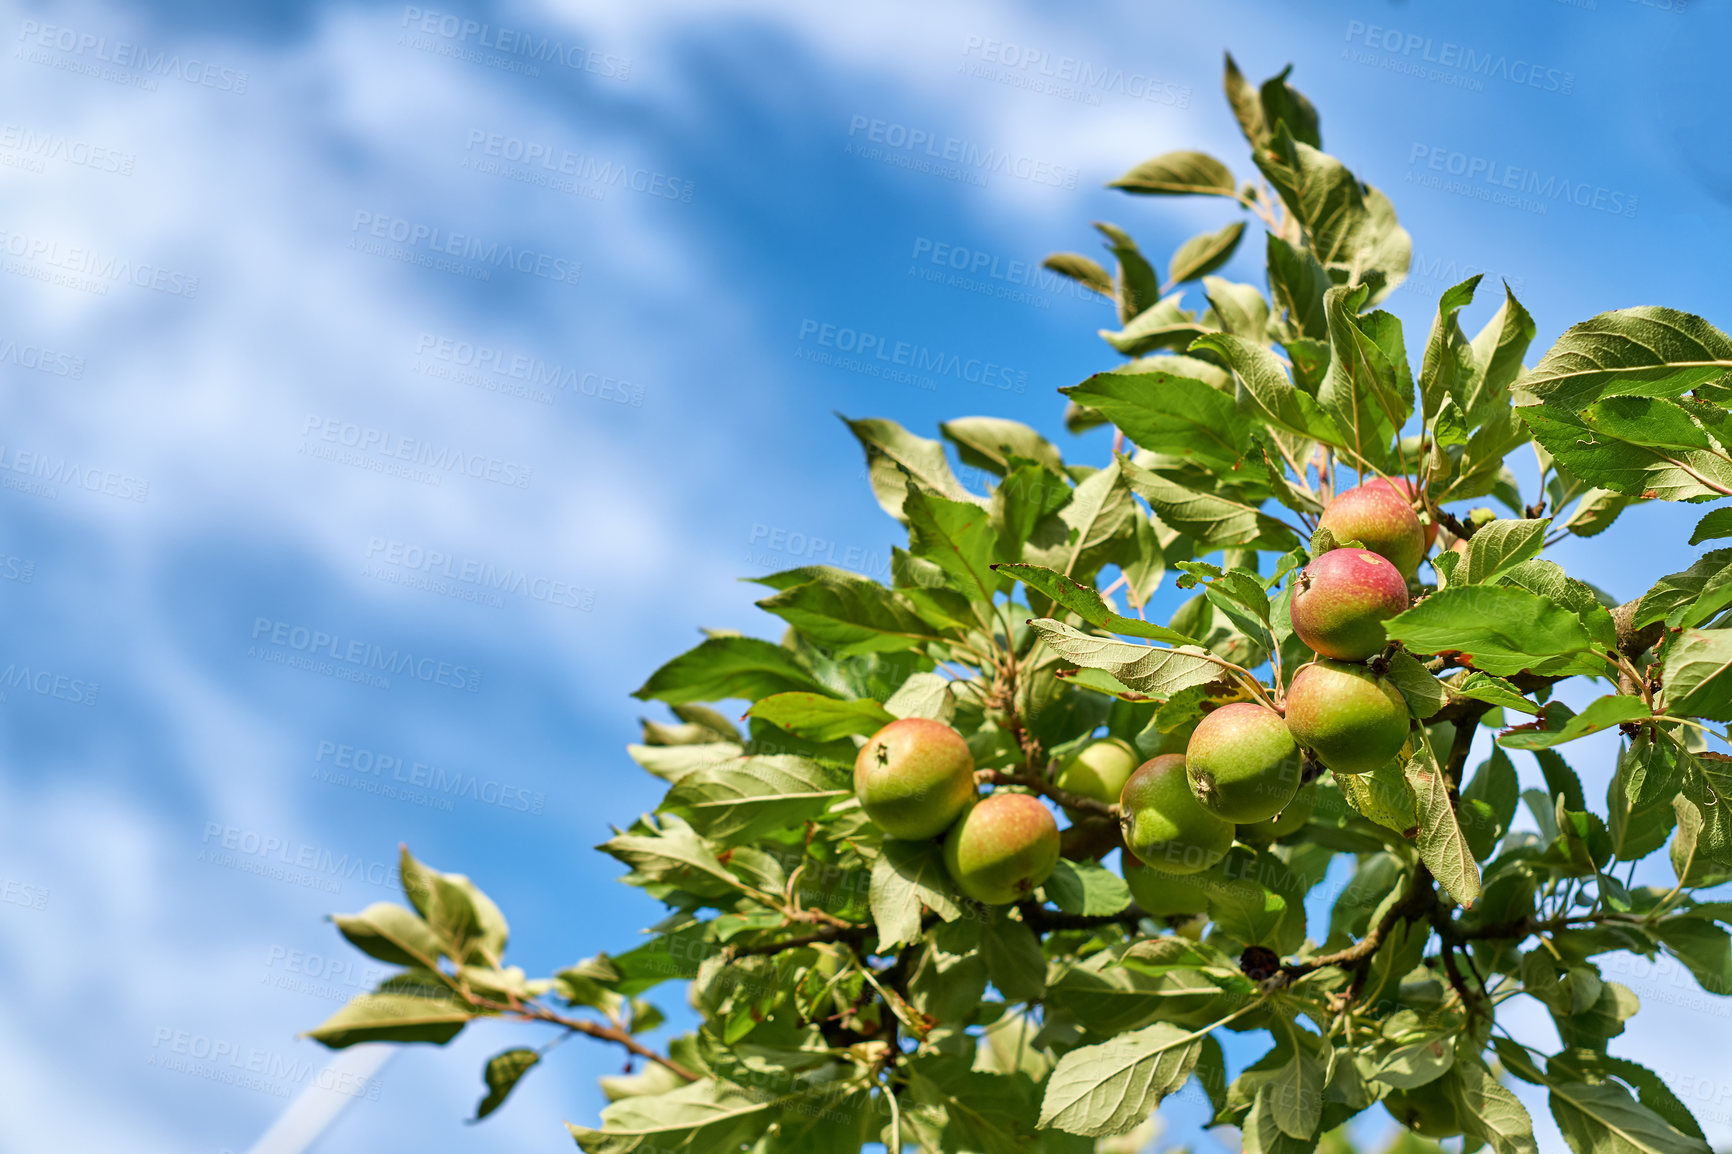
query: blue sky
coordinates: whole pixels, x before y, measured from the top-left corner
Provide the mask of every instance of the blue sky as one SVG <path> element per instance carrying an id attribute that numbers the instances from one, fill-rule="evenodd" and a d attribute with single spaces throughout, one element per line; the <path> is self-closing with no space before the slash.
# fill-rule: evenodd
<path id="1" fill-rule="evenodd" d="M 1675 0 L 1154 5 L 717 3 L 149 5 L 77 1 L 0 9 L 0 205 L 0 644 L 14 671 L 0 710 L 0 1064 L 0 1149 L 246 1150 L 326 1056 L 296 1039 L 367 977 L 322 916 L 396 896 L 383 881 L 398 843 L 482 883 L 517 921 L 513 960 L 538 973 L 629 942 L 654 912 L 591 847 L 657 800 L 653 782 L 623 755 L 646 709 L 626 694 L 707 626 L 776 634 L 738 578 L 824 556 L 883 559 L 897 534 L 865 488 L 857 448 L 833 414 L 887 416 L 930 435 L 942 418 L 991 413 L 1035 424 L 1079 460 L 1105 460 L 1106 434 L 1066 438 L 1056 389 L 1117 360 L 1094 334 L 1110 311 L 1020 271 L 1054 249 L 1095 250 L 1091 219 L 1126 226 L 1159 262 L 1188 236 L 1233 218 L 1228 206 L 1127 199 L 1100 186 L 1146 155 L 1197 146 L 1251 172 L 1218 86 L 1223 48 L 1257 80 L 1286 64 L 1321 111 L 1325 147 L 1391 194 L 1415 244 L 1414 280 L 1390 300 L 1418 344 L 1441 290 L 1474 270 L 1509 280 L 1540 325 L 1532 361 L 1566 325 L 1611 307 L 1667 303 L 1728 324 L 1725 269 L 1732 179 L 1717 91 L 1727 6 Z M 478 1028 L 450 1050 L 398 1053 L 317 1149 L 568 1150 L 560 1120 L 592 1120 L 617 1053 L 569 1045 L 485 1126 L 465 1127 L 484 1059 L 519 1033 Z M 1696 1045 L 1709 1006 L 1686 977 L 1625 968 L 1646 1009 L 1620 1050 L 1669 1074 L 1717 1141 L 1732 1140 L 1732 1059 Z M 1664 508 L 1557 554 L 1622 598 L 1689 562 L 1694 509 Z M 995 383 L 885 380 L 812 359 L 830 326 L 993 363 Z M 915 136 L 1013 155 L 1017 171 L 956 180 L 860 152 Z M 501 69 L 479 26 L 558 39 L 574 66 Z M 1584 190 L 1583 204 L 1488 199 L 1513 169 Z M 386 686 L 351 679 L 373 648 L 416 658 Z M 433 773 L 475 778 L 474 796 L 431 807 Z M 1609 776 L 1608 743 L 1574 756 L 1592 792 Z M 1085 91 L 1037 79 L 1083 67 L 1109 82 Z M 1506 60 L 1476 87 L 1449 60 Z M 1224 274 L 1261 283 L 1257 243 Z M 348 765 L 352 781 L 411 790 L 407 800 L 330 781 Z M 263 1056 L 263 1075 L 194 1053 Z M 490 571 L 515 578 L 490 601 L 473 578 Z M 1469 310 L 1470 332 L 1495 306 L 1495 292 Z M 297 668 L 317 633 L 326 658 Z"/>

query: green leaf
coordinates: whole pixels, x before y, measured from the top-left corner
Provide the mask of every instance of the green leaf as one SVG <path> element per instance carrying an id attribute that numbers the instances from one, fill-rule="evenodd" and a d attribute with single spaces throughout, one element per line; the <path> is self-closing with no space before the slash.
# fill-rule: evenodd
<path id="1" fill-rule="evenodd" d="M 1602 313 L 1565 331 L 1522 384 L 1522 389 L 1547 402 L 1577 410 L 1604 395 L 1676 397 L 1701 384 L 1717 381 L 1732 369 L 1732 340 L 1700 317 L 1667 308 L 1645 306 Z"/>
<path id="2" fill-rule="evenodd" d="M 1045 897 L 1063 912 L 1082 916 L 1108 916 L 1120 913 L 1130 905 L 1131 895 L 1128 887 L 1121 877 L 1095 862 L 1074 862 L 1061 858 L 1053 873 L 1044 884 Z"/>
<path id="3" fill-rule="evenodd" d="M 1430 717 L 1443 707 L 1446 701 L 1446 685 L 1425 669 L 1423 665 L 1408 653 L 1398 650 L 1389 658 L 1385 675 L 1401 694 L 1413 716 L 1423 720 Z"/>
<path id="4" fill-rule="evenodd" d="M 1311 396 L 1291 383 L 1279 359 L 1266 346 L 1242 337 L 1223 333 L 1200 336 L 1192 345 L 1192 349 L 1213 351 L 1225 360 L 1244 383 L 1246 390 L 1271 423 L 1289 432 L 1340 447 L 1348 443 L 1334 421 Z"/>
<path id="5" fill-rule="evenodd" d="M 1513 567 L 1538 556 L 1542 548 L 1550 519 L 1498 519 L 1482 525 L 1469 540 L 1465 562 L 1451 578 L 1451 584 L 1471 585 L 1489 583 Z"/>
<path id="6" fill-rule="evenodd" d="M 1218 548 L 1241 546 L 1285 553 L 1298 545 L 1298 538 L 1290 528 L 1256 508 L 1220 495 L 1195 491 L 1121 458 L 1123 470 L 1132 490 L 1146 500 L 1162 522 L 1195 540 L 1199 546 Z"/>
<path id="7" fill-rule="evenodd" d="M 1482 426 L 1493 412 L 1507 412 L 1511 399 L 1511 387 L 1523 373 L 1522 359 L 1537 330 L 1532 317 L 1509 290 L 1506 282 L 1504 303 L 1471 342 L 1472 368 L 1461 377 L 1457 399 L 1468 419 L 1470 427 Z"/>
<path id="8" fill-rule="evenodd" d="M 670 881 L 693 892 L 707 878 L 710 893 L 736 891 L 742 888 L 741 880 L 720 862 L 716 854 L 687 822 L 676 815 L 662 814 L 658 825 L 643 821 L 632 827 L 636 831 L 617 835 L 596 848 L 624 862 L 649 881 Z"/>
<path id="9" fill-rule="evenodd" d="M 1719 721 L 1732 721 L 1732 676 L 1727 673 L 1732 664 L 1732 629 L 1690 629 L 1673 639 L 1667 648 L 1662 673 L 1665 712 L 1673 716 L 1702 718 Z"/>
<path id="10" fill-rule="evenodd" d="M 885 706 L 869 698 L 847 701 L 812 693 L 791 692 L 773 695 L 757 702 L 748 711 L 749 716 L 760 718 L 779 728 L 816 742 L 830 742 L 852 735 L 868 736 L 897 719 Z"/>
<path id="11" fill-rule="evenodd" d="M 1463 828 L 1471 850 L 1476 860 L 1484 860 L 1508 830 L 1517 808 L 1520 794 L 1519 778 L 1507 755 L 1494 745 L 1490 758 L 1481 765 L 1461 792 Z M 1470 805 L 1478 816 L 1478 820 L 1468 821 L 1467 815 Z M 1486 807 L 1480 811 L 1475 802 Z"/>
<path id="12" fill-rule="evenodd" d="M 1488 1144 L 1495 1154 L 1539 1154 L 1531 1118 L 1516 1096 L 1496 1078 L 1478 1057 L 1458 1057 L 1444 1085 L 1445 1089 L 1456 1109 L 1457 1119 L 1466 1134 Z"/>
<path id="13" fill-rule="evenodd" d="M 1706 540 L 1732 537 L 1732 507 L 1724 507 L 1710 511 L 1697 524 L 1688 543 L 1693 546 Z"/>
<path id="14" fill-rule="evenodd" d="M 1043 636 L 1050 648 L 1062 658 L 1088 668 L 1103 670 L 1129 688 L 1164 699 L 1183 689 L 1213 683 L 1230 675 L 1219 661 L 1197 647 L 1169 648 L 1139 645 L 1088 635 L 1052 619 L 1036 619 L 1028 624 Z"/>
<path id="15" fill-rule="evenodd" d="M 1653 929 L 1654 935 L 1668 951 L 1688 968 L 1703 990 L 1721 996 L 1732 994 L 1732 936 L 1709 919 L 1685 914 L 1662 918 Z"/>
<path id="16" fill-rule="evenodd" d="M 1294 1047 L 1290 1058 L 1275 1070 L 1273 1078 L 1259 1092 L 1259 1098 L 1267 1095 L 1269 1109 L 1278 1128 L 1290 1137 L 1303 1140 L 1314 1139 L 1321 1121 L 1326 1071 L 1323 1063 L 1307 1044 Z M 1319 1038 L 1311 1045 L 1320 1045 L 1323 1040 Z"/>
<path id="17" fill-rule="evenodd" d="M 412 911 L 395 903 L 377 902 L 355 915 L 333 915 L 331 919 L 346 939 L 369 956 L 397 965 L 433 968 L 442 952 L 440 941 L 432 928 Z"/>
<path id="18" fill-rule="evenodd" d="M 1607 790 L 1608 831 L 1611 838 L 1614 858 L 1621 861 L 1639 860 L 1661 847 L 1675 825 L 1676 817 L 1672 802 L 1681 787 L 1681 774 L 1668 745 L 1652 743 L 1644 733 L 1633 739 L 1620 755 L 1617 770 Z"/>
<path id="19" fill-rule="evenodd" d="M 399 983 L 394 990 L 358 995 L 306 1035 L 334 1050 L 365 1042 L 429 1042 L 442 1045 L 458 1034 L 466 1023 L 481 1014 L 443 987 L 429 983 Z"/>
<path id="20" fill-rule="evenodd" d="M 1491 674 L 1504 675 L 1545 667 L 1598 673 L 1601 664 L 1560 661 L 1593 651 L 1593 641 L 1578 616 L 1554 601 L 1512 586 L 1449 586 L 1385 622 L 1386 633 L 1418 653 L 1457 653 L 1475 668 Z"/>
<path id="21" fill-rule="evenodd" d="M 729 843 L 747 843 L 774 829 L 799 826 L 823 813 L 833 801 L 852 793 L 845 772 L 795 756 L 741 757 L 696 771 L 670 789 L 660 809 L 682 815 L 703 837 Z"/>
<path id="22" fill-rule="evenodd" d="M 1464 699 L 1481 701 L 1498 708 L 1511 709 L 1537 717 L 1541 708 L 1508 681 L 1480 671 L 1471 671 L 1443 683 L 1451 699 Z"/>
<path id="23" fill-rule="evenodd" d="M 922 672 L 913 674 L 884 702 L 884 710 L 895 718 L 917 717 L 949 724 L 955 712 L 956 704 L 950 680 L 933 673 Z"/>
<path id="24" fill-rule="evenodd" d="M 928 908 L 948 922 L 962 915 L 962 908 L 952 896 L 951 885 L 937 843 L 885 839 L 879 859 L 873 865 L 870 887 L 870 905 L 881 949 L 919 940 L 923 911 Z"/>
<path id="25" fill-rule="evenodd" d="M 1038 940 L 1026 924 L 1001 915 L 983 927 L 980 948 L 990 982 L 1008 1001 L 1025 1002 L 1041 998 L 1046 988 L 1046 962 Z"/>
<path id="26" fill-rule="evenodd" d="M 1197 1063 L 1200 1051 L 1200 1035 L 1166 1023 L 1157 1023 L 1096 1045 L 1078 1047 L 1063 1056 L 1048 1079 L 1038 1125 L 1092 1137 L 1124 1132 L 1142 1121 L 1166 1096 L 1180 1089 Z"/>
<path id="27" fill-rule="evenodd" d="M 1181 306 L 1182 293 L 1175 293 L 1146 308 L 1118 331 L 1102 329 L 1098 334 L 1110 345 L 1124 355 L 1140 357 L 1159 349 L 1185 347 L 1208 330 Z"/>
<path id="28" fill-rule="evenodd" d="M 484 1071 L 484 1079 L 489 1090 L 478 1106 L 474 1121 L 478 1121 L 488 1116 L 502 1104 L 523 1075 L 541 1060 L 538 1051 L 526 1048 L 514 1048 L 496 1055 L 488 1061 Z"/>
<path id="29" fill-rule="evenodd" d="M 1214 232 L 1201 234 L 1186 241 L 1176 250 L 1170 260 L 1168 287 L 1194 280 L 1217 270 L 1231 258 L 1239 243 L 1245 228 L 1244 221 L 1235 221 Z"/>
<path id="30" fill-rule="evenodd" d="M 1095 374 L 1080 384 L 1062 388 L 1058 391 L 1101 412 L 1137 444 L 1148 450 L 1189 460 L 1210 471 L 1232 471 L 1251 448 L 1250 423 L 1236 408 L 1232 396 L 1202 382 L 1160 371 L 1133 375 L 1111 372 Z"/>
<path id="31" fill-rule="evenodd" d="M 1052 599 L 1058 604 L 1078 614 L 1086 623 L 1118 634 L 1154 639 L 1176 644 L 1201 644 L 1198 640 L 1166 627 L 1127 617 L 1114 613 L 1094 588 L 1040 566 L 1016 564 L 1002 564 L 994 567 L 997 572 L 1022 582 L 1030 588 Z"/>
<path id="32" fill-rule="evenodd" d="M 1623 1089 L 1611 1081 L 1594 1085 L 1573 1081 L 1548 1081 L 1550 1110 L 1570 1147 L 1579 1154 L 1712 1154 L 1711 1148 L 1702 1140 L 1680 1133 L 1651 1110 L 1639 1104 Z"/>
<path id="33" fill-rule="evenodd" d="M 1132 193 L 1155 195 L 1176 195 L 1195 194 L 1237 197 L 1237 186 L 1231 171 L 1221 162 L 1205 153 L 1189 150 L 1179 150 L 1163 154 L 1141 163 L 1107 186 Z"/>
<path id="34" fill-rule="evenodd" d="M 567 1124 L 569 1131 L 586 1154 L 631 1154 L 678 1150 L 685 1154 L 723 1154 L 755 1140 L 783 1112 L 809 1114 L 824 1107 L 827 1096 L 824 1087 L 805 1087 L 796 1082 L 792 1088 L 767 1090 L 756 1087 L 742 1087 L 705 1078 L 663 1094 L 632 1096 L 612 1103 L 602 1110 L 600 1129 Z"/>
<path id="35" fill-rule="evenodd" d="M 1648 444 L 1647 425 L 1672 426 L 1685 411 L 1670 402 L 1639 398 L 1610 397 L 1576 411 L 1557 404 L 1532 405 L 1516 409 L 1536 440 L 1565 468 L 1588 483 L 1631 497 L 1672 501 L 1699 501 L 1732 494 L 1732 462 L 1712 448 L 1688 448 Z"/>
<path id="36" fill-rule="evenodd" d="M 1266 337 L 1269 311 L 1269 306 L 1259 289 L 1252 285 L 1233 282 L 1214 276 L 1205 276 L 1203 280 L 1205 296 L 1211 307 L 1201 320 L 1209 328 L 1219 328 L 1247 339 L 1262 341 Z"/>
<path id="37" fill-rule="evenodd" d="M 1060 451 L 1036 431 L 1023 423 L 998 417 L 976 416 L 955 419 L 941 424 L 940 431 L 945 438 L 957 446 L 959 456 L 964 464 L 1003 476 L 1009 472 L 1012 457 L 1022 457 L 1056 471 L 1063 469 Z"/>
<path id="38" fill-rule="evenodd" d="M 1108 246 L 1117 259 L 1119 270 L 1117 285 L 1118 314 L 1121 324 L 1127 324 L 1158 301 L 1160 294 L 1160 279 L 1157 272 L 1129 235 L 1115 226 L 1104 222 L 1095 222 L 1095 228 L 1107 238 Z"/>
<path id="39" fill-rule="evenodd" d="M 1247 82 L 1230 53 L 1225 56 L 1225 90 L 1230 105 L 1246 139 L 1254 148 L 1262 147 L 1268 139 L 1271 129 L 1265 122 L 1262 102 L 1259 93 Z"/>
<path id="40" fill-rule="evenodd" d="M 1642 596 L 1632 619 L 1632 627 L 1638 630 L 1651 623 L 1667 619 L 1675 610 L 1700 603 L 1705 596 L 1732 587 L 1732 549 L 1720 549 L 1707 552 L 1686 570 L 1664 576 Z"/>
<path id="41" fill-rule="evenodd" d="M 1100 265 L 1090 258 L 1076 253 L 1054 253 L 1043 260 L 1042 267 L 1082 284 L 1112 300 L 1116 295 L 1111 275 Z"/>
<path id="42" fill-rule="evenodd" d="M 1417 800 L 1418 831 L 1417 844 L 1422 861 L 1454 900 L 1469 909 L 1482 893 L 1478 865 L 1450 802 L 1448 779 L 1428 754 L 1407 761 L 1404 774 Z"/>
<path id="43" fill-rule="evenodd" d="M 935 563 L 949 577 L 954 588 L 974 601 L 991 603 L 999 581 L 991 570 L 995 552 L 995 536 L 987 510 L 973 503 L 952 500 L 920 489 L 909 489 L 903 507 L 910 531 L 910 553 Z"/>
<path id="44" fill-rule="evenodd" d="M 1400 342 L 1399 327 L 1377 319 L 1386 314 L 1358 315 L 1356 311 L 1365 299 L 1366 288 L 1333 287 L 1324 298 L 1333 358 L 1318 393 L 1318 402 L 1339 427 L 1355 455 L 1376 466 L 1390 461 L 1389 448 L 1412 411 L 1412 387 Z M 1396 334 L 1388 348 L 1389 334 Z"/>
<path id="45" fill-rule="evenodd" d="M 815 677 L 803 661 L 789 649 L 764 640 L 740 636 L 715 636 L 661 666 L 632 696 L 645 700 L 658 699 L 670 703 L 705 702 L 736 698 L 752 701 L 777 693 L 789 691 L 830 692 Z"/>
<path id="46" fill-rule="evenodd" d="M 869 479 L 881 507 L 899 521 L 905 521 L 903 506 L 910 482 L 950 499 L 961 501 L 980 500 L 967 492 L 954 477 L 939 441 L 916 436 L 894 422 L 881 419 L 852 420 L 842 417 L 865 451 Z"/>
<path id="47" fill-rule="evenodd" d="M 1532 750 L 1547 748 L 1570 741 L 1628 722 L 1653 716 L 1651 710 L 1638 696 L 1608 695 L 1596 699 L 1579 714 L 1570 717 L 1560 729 L 1519 729 L 1499 735 L 1497 743 L 1507 748 Z"/>
<path id="48" fill-rule="evenodd" d="M 813 567 L 814 579 L 785 589 L 755 604 L 787 621 L 811 640 L 844 656 L 916 648 L 941 637 L 941 631 L 926 621 L 907 597 L 872 580 L 829 567 Z"/>
<path id="49" fill-rule="evenodd" d="M 1473 368 L 1473 349 L 1461 329 L 1457 315 L 1472 299 L 1483 274 L 1473 276 L 1447 290 L 1440 298 L 1423 357 L 1419 383 L 1423 417 L 1428 421 L 1438 414 L 1445 400 L 1459 389 L 1461 378 Z"/>
<path id="50" fill-rule="evenodd" d="M 441 951 L 457 963 L 497 966 L 502 959 L 508 936 L 508 926 L 500 909 L 464 875 L 437 871 L 414 858 L 405 845 L 400 851 L 399 872 L 405 894 L 426 923 L 441 940 Z"/>
<path id="51" fill-rule="evenodd" d="M 1090 475 L 1078 485 L 1070 502 L 1054 515 L 1062 534 L 1049 544 L 1037 545 L 1031 542 L 1024 550 L 1024 556 L 1030 561 L 1079 579 L 1091 579 L 1107 561 L 1127 532 L 1135 532 L 1132 527 L 1139 512 L 1122 475 L 1119 461 Z"/>
<path id="52" fill-rule="evenodd" d="M 1283 922 L 1287 913 L 1287 901 L 1281 894 L 1248 877 L 1236 877 L 1229 881 L 1211 886 L 1208 892 L 1209 915 L 1216 928 L 1233 940 L 1246 945 L 1265 946 L 1279 950 L 1282 945 Z"/>

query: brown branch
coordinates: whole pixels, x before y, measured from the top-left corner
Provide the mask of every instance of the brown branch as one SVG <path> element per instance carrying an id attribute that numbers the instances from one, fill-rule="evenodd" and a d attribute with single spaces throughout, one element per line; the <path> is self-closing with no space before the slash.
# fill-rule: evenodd
<path id="1" fill-rule="evenodd" d="M 856 943 L 875 933 L 875 927 L 868 924 L 845 923 L 840 925 L 827 925 L 815 931 L 769 942 L 731 947 L 732 956 L 758 956 L 773 955 L 782 951 L 809 945 L 842 941 Z"/>
<path id="2" fill-rule="evenodd" d="M 1025 923 L 1038 934 L 1056 930 L 1090 929 L 1115 923 L 1134 926 L 1143 918 L 1149 916 L 1133 903 L 1124 910 L 1112 915 L 1095 915 L 1073 914 L 1047 909 L 1032 901 L 1024 901 L 1017 906 Z"/>
<path id="3" fill-rule="evenodd" d="M 1356 969 L 1368 964 L 1398 921 L 1419 919 L 1414 915 L 1429 915 L 1436 907 L 1430 871 L 1422 864 L 1416 864 L 1411 881 L 1411 889 L 1406 897 L 1385 913 L 1384 917 L 1356 944 L 1333 953 L 1318 956 L 1301 963 L 1285 965 L 1277 976 L 1280 985 L 1285 986 L 1322 968 Z"/>
<path id="4" fill-rule="evenodd" d="M 1118 819 L 1120 812 L 1117 805 L 1059 788 L 1039 777 L 1031 774 L 1014 774 L 992 769 L 976 770 L 975 777 L 978 784 L 1013 785 L 1028 788 L 1049 798 L 1066 808 L 1098 816 Z"/>
<path id="5" fill-rule="evenodd" d="M 596 1039 L 620 1045 L 633 1054 L 663 1067 L 687 1081 L 697 1081 L 702 1076 L 674 1060 L 662 1055 L 639 1042 L 620 1026 L 602 1024 L 565 1016 L 534 1003 L 518 1003 L 504 1007 L 475 997 L 476 1004 L 513 1013 L 526 1021 L 544 1021 Z"/>

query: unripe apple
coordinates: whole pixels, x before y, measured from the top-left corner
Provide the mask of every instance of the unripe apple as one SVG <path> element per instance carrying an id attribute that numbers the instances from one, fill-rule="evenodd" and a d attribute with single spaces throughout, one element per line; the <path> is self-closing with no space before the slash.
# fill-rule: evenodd
<path id="1" fill-rule="evenodd" d="M 1391 561 L 1367 549 L 1343 548 L 1327 552 L 1312 560 L 1297 577 L 1291 600 L 1291 619 L 1294 630 L 1305 644 L 1322 656 L 1347 661 L 1366 660 L 1381 651 L 1387 642 L 1383 621 L 1406 610 L 1410 605 L 1405 578 Z"/>
<path id="2" fill-rule="evenodd" d="M 1319 520 L 1319 527 L 1328 528 L 1338 541 L 1357 540 L 1366 548 L 1390 560 L 1404 576 L 1415 573 L 1425 551 L 1424 532 L 1417 516 L 1405 497 L 1387 483 L 1373 485 L 1368 483 L 1337 495 L 1325 509 Z"/>
<path id="3" fill-rule="evenodd" d="M 939 722 L 917 718 L 903 718 L 881 728 L 858 751 L 854 772 L 854 792 L 867 815 L 891 837 L 913 840 L 932 838 L 947 830 L 976 794 L 973 759 L 967 744 L 957 731 Z"/>
<path id="4" fill-rule="evenodd" d="M 1208 895 L 1204 885 L 1188 878 L 1148 867 L 1129 852 L 1122 855 L 1121 871 L 1135 901 L 1144 912 L 1153 917 L 1169 918 L 1206 912 Z"/>
<path id="5" fill-rule="evenodd" d="M 1226 855 L 1233 842 L 1233 825 L 1205 810 L 1193 794 L 1187 780 L 1185 755 L 1163 754 L 1143 763 L 1127 781 L 1120 795 L 1122 837 L 1127 850 L 1144 864 L 1169 875 L 1188 875 L 1206 870 Z"/>
<path id="6" fill-rule="evenodd" d="M 1121 739 L 1109 737 L 1092 743 L 1065 759 L 1054 778 L 1054 784 L 1059 788 L 1109 804 L 1117 801 L 1125 783 L 1136 769 L 1139 759 L 1134 747 Z M 1083 816 L 1066 807 L 1063 812 L 1074 821 Z"/>
<path id="7" fill-rule="evenodd" d="M 1204 808 L 1228 823 L 1249 824 L 1276 816 L 1293 800 L 1300 783 L 1300 764 L 1297 745 L 1280 715 L 1263 705 L 1246 702 L 1225 705 L 1204 716 L 1191 738 L 1186 751 L 1186 769 L 1191 789 Z"/>
<path id="8" fill-rule="evenodd" d="M 1376 478 L 1366 483 L 1366 487 L 1386 484 L 1412 506 L 1423 506 L 1418 496 L 1419 492 L 1411 480 L 1403 476 L 1397 476 L 1386 478 Z M 1429 553 L 1438 535 L 1439 525 L 1428 517 L 1420 517 L 1423 532 L 1425 552 Z M 1416 517 L 1420 516 L 1420 509 L 1415 508 Z"/>
<path id="9" fill-rule="evenodd" d="M 1322 763 L 1338 773 L 1370 773 L 1394 757 L 1406 740 L 1409 730 L 1409 712 L 1404 698 L 1392 683 L 1366 666 L 1320 659 L 1299 669 L 1289 687 L 1286 704 L 1286 723 L 1294 740 L 1313 751 Z"/>
<path id="10" fill-rule="evenodd" d="M 1317 796 L 1317 785 L 1313 782 L 1303 785 L 1290 804 L 1275 817 L 1260 822 L 1238 825 L 1236 835 L 1238 840 L 1250 845 L 1265 845 L 1270 844 L 1303 828 L 1308 821 L 1315 807 Z"/>
<path id="11" fill-rule="evenodd" d="M 1417 1134 L 1434 1138 L 1447 1138 L 1461 1134 L 1462 1130 L 1455 1106 L 1435 1082 L 1425 1084 L 1408 1091 L 1392 1089 L 1383 1100 L 1384 1107 L 1399 1122 Z"/>
<path id="12" fill-rule="evenodd" d="M 1060 833 L 1051 812 L 1037 798 L 1025 793 L 995 792 L 967 809 L 953 825 L 944 842 L 943 858 L 952 880 L 965 895 L 987 904 L 1007 904 L 1026 897 L 1050 876 L 1060 857 Z"/>

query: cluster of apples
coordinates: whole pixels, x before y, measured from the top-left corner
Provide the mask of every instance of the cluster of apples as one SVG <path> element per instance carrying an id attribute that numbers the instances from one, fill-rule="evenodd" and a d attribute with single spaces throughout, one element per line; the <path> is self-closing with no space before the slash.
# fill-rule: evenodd
<path id="1" fill-rule="evenodd" d="M 1269 842 L 1302 827 L 1315 802 L 1314 789 L 1302 788 L 1302 749 L 1337 774 L 1368 774 L 1391 760 L 1406 742 L 1410 726 L 1408 705 L 1398 689 L 1371 663 L 1388 645 L 1383 622 L 1409 608 L 1408 582 L 1436 535 L 1415 513 L 1406 481 L 1380 478 L 1340 494 L 1325 510 L 1319 522 L 1338 540 L 1357 541 L 1361 547 L 1336 548 L 1314 558 L 1296 577 L 1290 606 L 1294 633 L 1319 656 L 1295 671 L 1287 690 L 1284 714 L 1262 703 L 1238 702 L 1220 707 L 1199 720 L 1183 754 L 1162 755 L 1140 766 L 1125 783 L 1120 799 L 1125 847 L 1163 881 L 1203 872 L 1224 857 L 1235 839 L 1254 845 Z M 1155 894 L 1155 882 L 1130 866 L 1125 876 L 1149 913 L 1201 913 L 1203 896 L 1192 887 L 1168 885 L 1164 897 Z"/>
<path id="2" fill-rule="evenodd" d="M 1186 878 L 1212 868 L 1236 842 L 1265 845 L 1304 826 L 1315 803 L 1315 789 L 1303 782 L 1302 749 L 1337 774 L 1371 773 L 1392 759 L 1407 740 L 1410 710 L 1398 689 L 1372 663 L 1386 648 L 1385 620 L 1409 608 L 1408 580 L 1435 539 L 1435 527 L 1419 521 L 1406 481 L 1378 479 L 1339 495 L 1319 519 L 1336 539 L 1360 543 L 1319 554 L 1296 576 L 1290 608 L 1294 633 L 1319 656 L 1296 671 L 1287 690 L 1284 714 L 1264 704 L 1240 701 L 1219 707 L 1197 722 L 1183 754 L 1164 754 L 1140 763 L 1132 745 L 1115 737 L 1094 741 L 1058 764 L 1052 782 L 1062 790 L 1120 806 L 1125 878 L 1142 909 L 1155 917 L 1202 913 L 1207 906 L 1204 888 Z M 886 725 L 859 749 L 853 789 L 865 813 L 891 837 L 916 841 L 944 837 L 944 862 L 960 891 L 983 903 L 1006 904 L 1027 896 L 1050 876 L 1060 856 L 1060 833 L 1050 810 L 1031 794 L 1001 790 L 979 797 L 970 748 L 957 730 L 936 721 L 908 718 Z"/>

